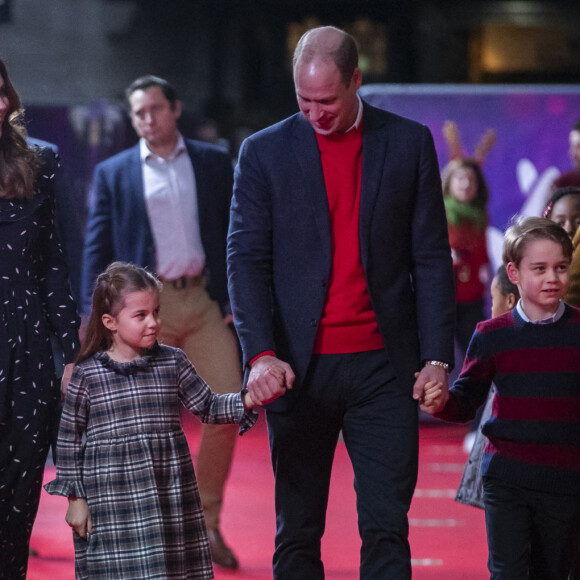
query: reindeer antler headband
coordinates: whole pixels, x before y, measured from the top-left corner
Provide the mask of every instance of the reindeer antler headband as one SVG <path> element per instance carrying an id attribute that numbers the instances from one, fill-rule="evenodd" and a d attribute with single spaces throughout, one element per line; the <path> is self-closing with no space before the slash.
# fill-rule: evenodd
<path id="1" fill-rule="evenodd" d="M 461 142 L 459 131 L 456 123 L 448 120 L 444 123 L 443 130 L 443 134 L 448 144 L 449 150 L 449 156 L 450 160 L 455 160 L 470 157 L 466 153 Z M 482 167 L 487 156 L 496 143 L 496 132 L 492 129 L 488 129 L 480 139 L 479 143 L 476 146 L 472 158 Z"/>

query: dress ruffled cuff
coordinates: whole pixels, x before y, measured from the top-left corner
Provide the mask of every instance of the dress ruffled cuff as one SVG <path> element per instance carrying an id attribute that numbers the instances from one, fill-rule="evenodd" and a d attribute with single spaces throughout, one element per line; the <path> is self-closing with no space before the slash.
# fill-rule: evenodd
<path id="1" fill-rule="evenodd" d="M 81 482 L 64 480 L 57 478 L 44 485 L 44 489 L 51 495 L 61 495 L 65 497 L 74 496 L 78 498 L 86 498 L 86 492 L 84 486 Z"/>
<path id="2" fill-rule="evenodd" d="M 252 409 L 246 412 L 243 416 L 239 424 L 239 435 L 243 435 L 245 433 L 255 425 L 260 415 Z"/>

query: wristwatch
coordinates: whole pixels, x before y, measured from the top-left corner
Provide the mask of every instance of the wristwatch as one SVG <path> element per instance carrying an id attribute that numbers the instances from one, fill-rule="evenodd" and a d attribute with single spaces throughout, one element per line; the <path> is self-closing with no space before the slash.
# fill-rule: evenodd
<path id="1" fill-rule="evenodd" d="M 449 372 L 450 366 L 449 364 L 441 361 L 433 360 L 428 360 L 423 364 L 439 367 L 443 369 L 447 372 Z"/>

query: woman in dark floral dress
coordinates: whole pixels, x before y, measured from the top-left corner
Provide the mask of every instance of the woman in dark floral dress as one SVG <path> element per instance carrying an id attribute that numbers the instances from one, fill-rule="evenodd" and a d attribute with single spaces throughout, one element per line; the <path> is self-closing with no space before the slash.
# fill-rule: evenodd
<path id="1" fill-rule="evenodd" d="M 20 100 L 9 79 L 4 63 L 0 59 L 0 551 L 1 557 L 0 578 L 12 580 L 26 577 L 30 536 L 39 501 L 44 468 L 55 418 L 55 408 L 60 395 L 51 348 L 50 336 L 53 332 L 60 341 L 66 364 L 73 362 L 78 346 L 78 318 L 74 301 L 71 297 L 64 258 L 55 233 L 54 220 L 54 176 L 57 169 L 56 159 L 49 149 L 29 148 L 26 143 Z M 71 376 L 71 364 L 65 368 L 65 377 Z"/>

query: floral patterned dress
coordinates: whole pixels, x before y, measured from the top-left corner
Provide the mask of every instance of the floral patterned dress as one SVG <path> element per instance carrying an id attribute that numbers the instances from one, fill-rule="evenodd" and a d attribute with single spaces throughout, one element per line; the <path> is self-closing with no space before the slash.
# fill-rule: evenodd
<path id="1" fill-rule="evenodd" d="M 57 166 L 53 153 L 47 149 L 42 151 L 45 163 L 38 176 L 34 196 L 26 200 L 0 197 L 0 534 L 1 574 L 10 579 L 25 578 L 27 566 L 30 534 L 39 503 L 43 472 L 55 419 L 55 407 L 61 391 L 55 377 L 55 368 L 50 341 L 52 332 L 59 339 L 65 362 L 72 362 L 78 347 L 78 318 L 74 301 L 71 296 L 64 257 L 56 236 L 54 221 L 54 177 Z"/>
<path id="2" fill-rule="evenodd" d="M 57 478 L 45 486 L 49 493 L 86 498 L 91 515 L 92 533 L 86 541 L 74 532 L 76 579 L 170 579 L 181 580 L 214 578 L 202 508 L 188 445 L 180 423 L 180 405 L 184 406 L 206 423 L 240 423 L 241 434 L 255 423 L 258 414 L 245 412 L 240 393 L 219 395 L 213 393 L 180 349 L 156 344 L 145 356 L 129 363 L 116 363 L 104 351 L 75 366 L 64 405 L 57 444 Z"/>

